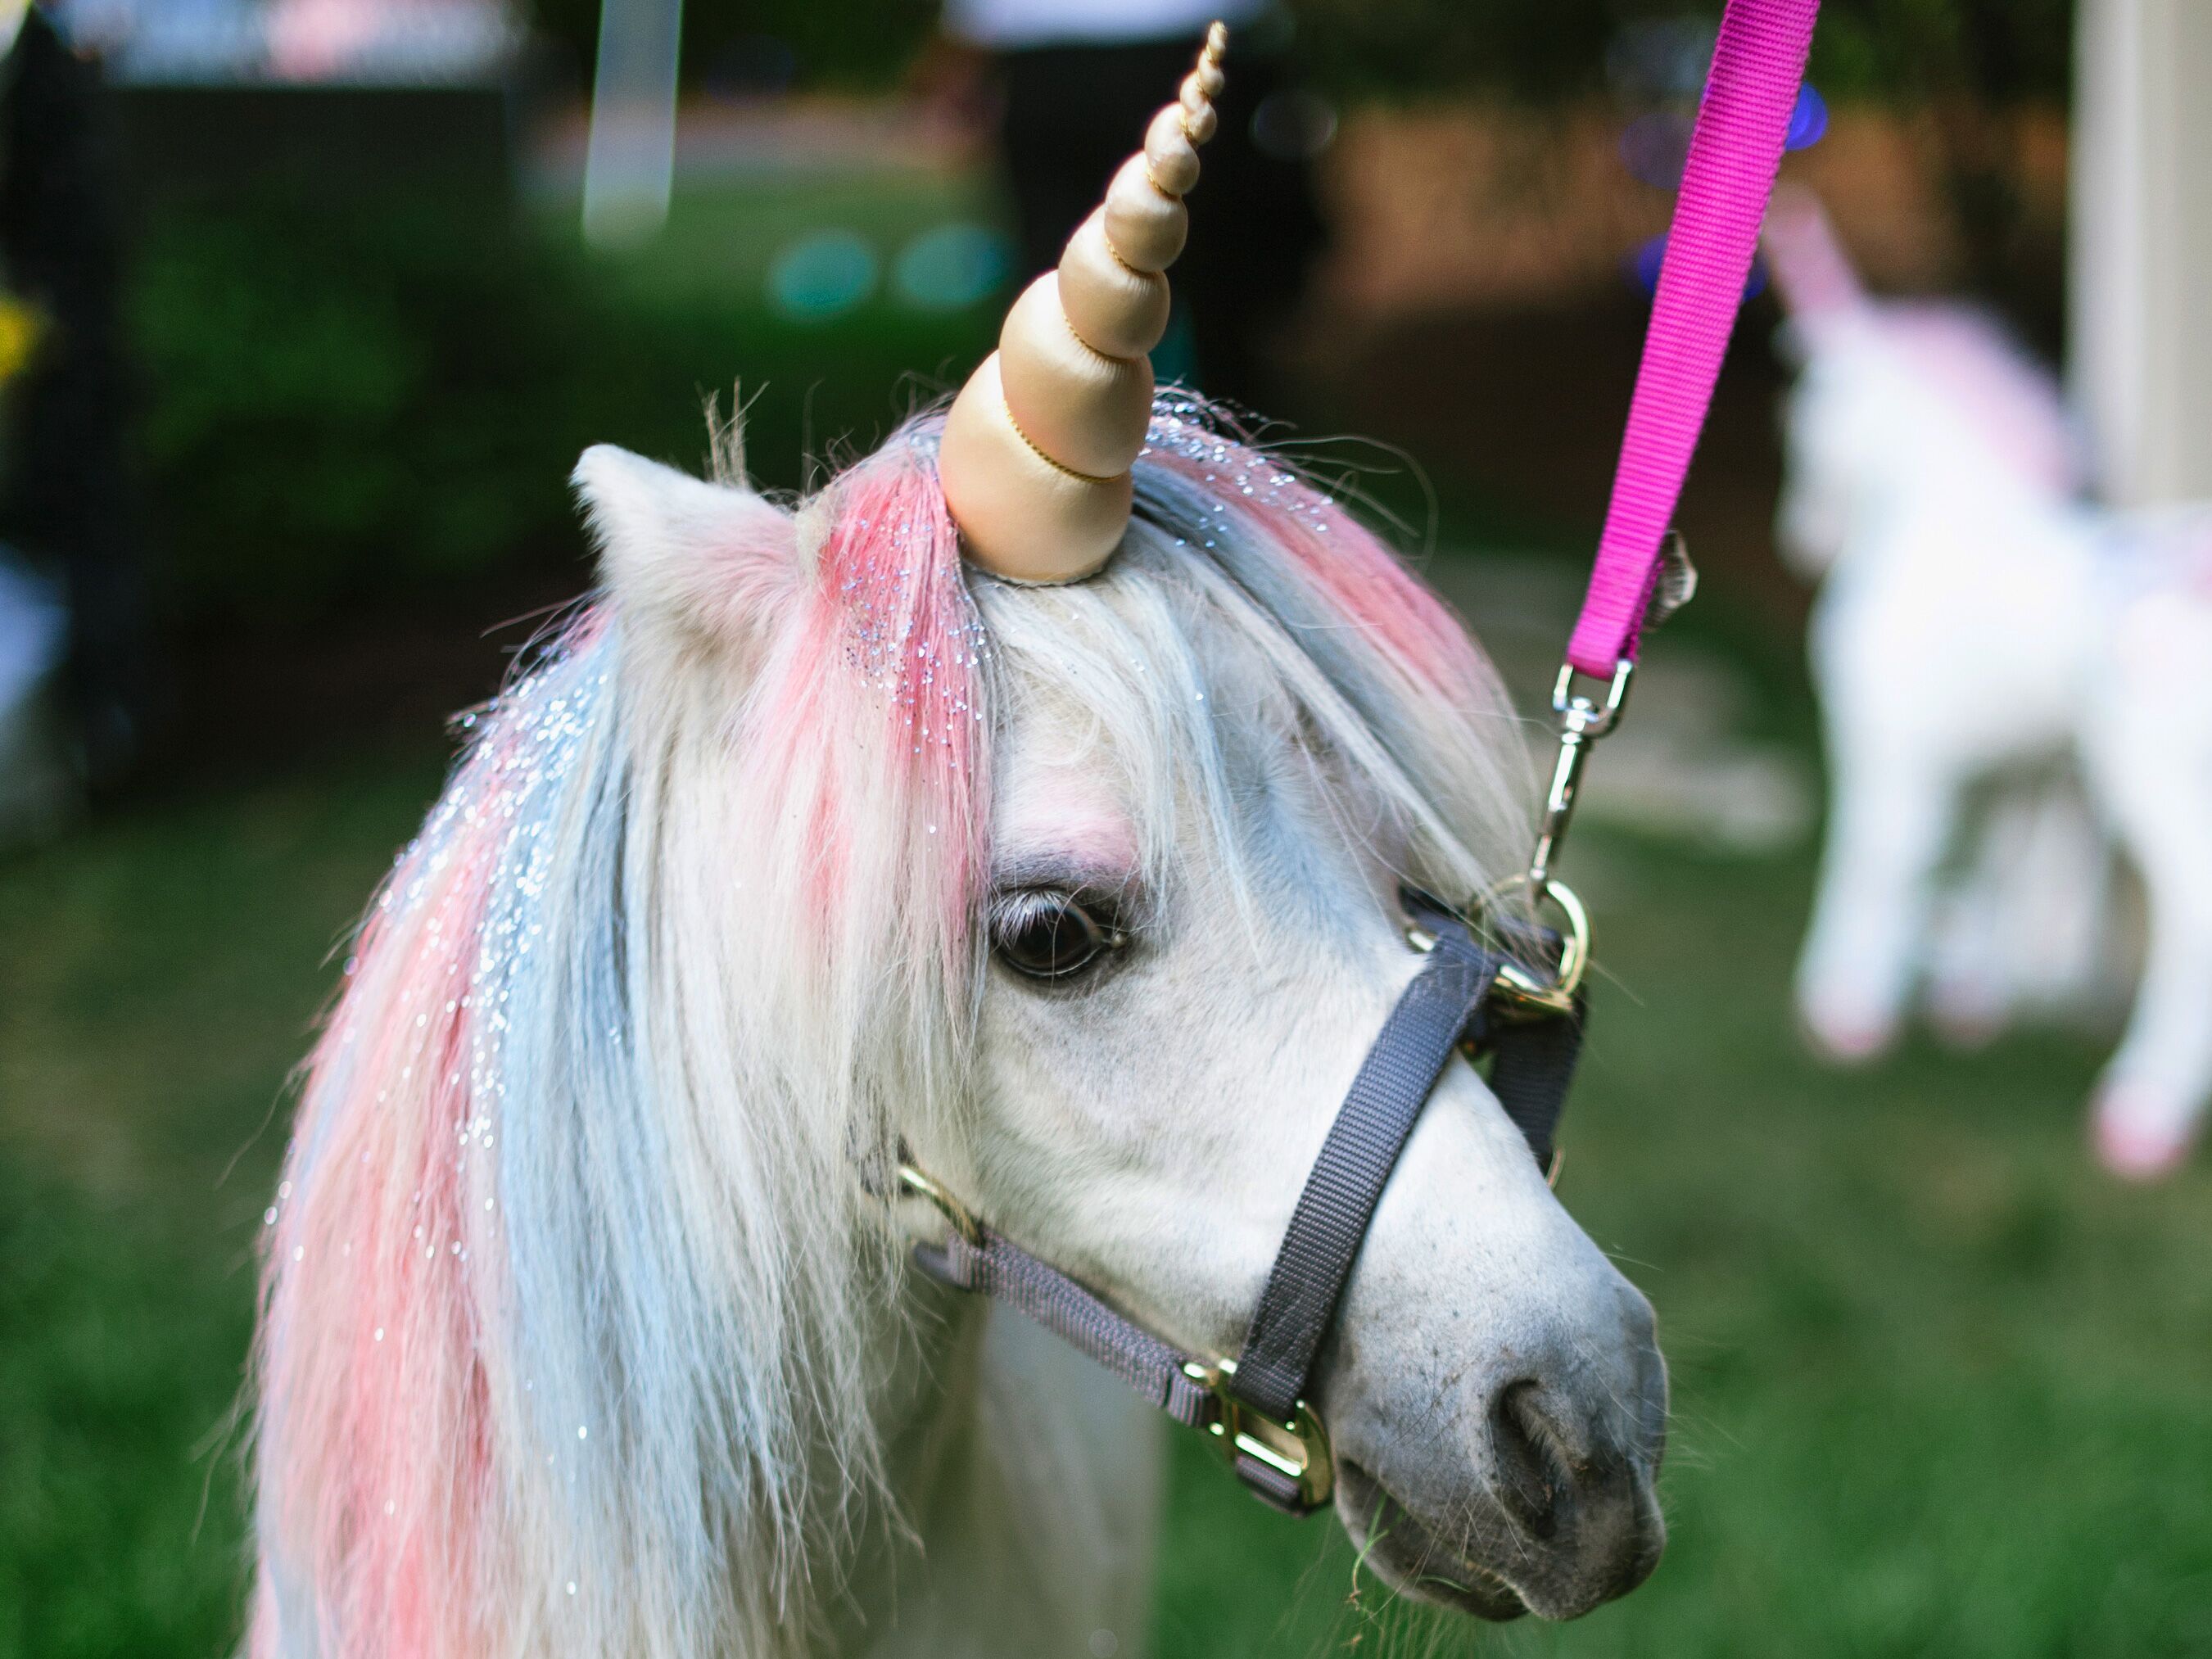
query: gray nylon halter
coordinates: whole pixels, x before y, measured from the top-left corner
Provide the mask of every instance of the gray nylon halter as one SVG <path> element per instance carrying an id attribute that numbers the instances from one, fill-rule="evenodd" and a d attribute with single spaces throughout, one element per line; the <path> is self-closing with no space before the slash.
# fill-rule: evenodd
<path id="1" fill-rule="evenodd" d="M 944 1243 L 915 1246 L 916 1264 L 935 1280 L 999 1300 L 1030 1316 L 1104 1366 L 1177 1421 L 1217 1436 L 1238 1476 L 1263 1502 L 1299 1516 L 1327 1502 L 1331 1480 L 1326 1432 L 1311 1405 L 1313 1377 L 1353 1267 L 1392 1170 L 1455 1050 L 1492 1057 L 1491 1087 L 1540 1163 L 1551 1164 L 1553 1135 L 1579 1048 L 1583 1011 L 1513 1018 L 1497 994 L 1501 970 L 1553 956 L 1553 942 L 1525 927 L 1507 929 L 1510 955 L 1485 945 L 1458 915 L 1423 895 L 1407 892 L 1407 908 L 1432 945 L 1364 1058 L 1302 1190 L 1237 1362 L 1206 1362 L 1143 1329 L 1085 1286 L 972 1218 L 918 1171 L 902 1170 L 909 1188 L 933 1199 L 954 1223 Z"/>

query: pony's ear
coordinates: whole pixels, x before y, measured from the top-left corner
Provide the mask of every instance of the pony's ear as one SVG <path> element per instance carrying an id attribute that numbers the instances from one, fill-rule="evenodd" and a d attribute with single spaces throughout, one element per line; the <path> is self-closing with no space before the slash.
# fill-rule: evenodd
<path id="1" fill-rule="evenodd" d="M 704 481 L 615 447 L 601 445 L 585 451 L 571 477 L 600 553 L 602 581 L 623 614 L 730 643 L 749 639 L 786 603 L 798 584 L 799 563 L 794 518 L 787 511 L 745 487 Z"/>

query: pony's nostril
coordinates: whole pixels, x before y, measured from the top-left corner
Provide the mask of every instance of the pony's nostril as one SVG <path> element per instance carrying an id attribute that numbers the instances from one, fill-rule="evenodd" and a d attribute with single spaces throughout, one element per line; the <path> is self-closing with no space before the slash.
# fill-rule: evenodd
<path id="1" fill-rule="evenodd" d="M 1532 1379 L 1524 1379 L 1509 1384 L 1495 1397 L 1489 1417 L 1499 1499 L 1511 1517 L 1537 1540 L 1550 1540 L 1558 1528 L 1559 1504 L 1572 1480 L 1559 1449 L 1556 1433 L 1539 1408 L 1539 1385 Z"/>

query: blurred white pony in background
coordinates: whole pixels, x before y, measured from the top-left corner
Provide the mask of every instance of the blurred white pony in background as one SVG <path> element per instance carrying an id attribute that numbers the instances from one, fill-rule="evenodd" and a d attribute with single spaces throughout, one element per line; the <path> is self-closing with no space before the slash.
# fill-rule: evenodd
<path id="1" fill-rule="evenodd" d="M 1809 649 L 1826 729 L 1832 796 L 1820 889 L 1798 973 L 1798 1009 L 1811 1038 L 1838 1058 L 1865 1059 L 1891 1043 L 1923 974 L 1953 1025 L 1988 1026 L 2016 1012 L 2095 996 L 2109 883 L 2100 830 L 2131 859 L 2145 886 L 2150 937 L 2127 1030 L 2099 1085 L 2093 1125 L 2099 1152 L 2117 1172 L 2148 1179 L 2185 1159 L 2212 1094 L 2212 508 L 2109 514 L 2079 500 L 2077 450 L 2056 387 L 1986 320 L 1958 307 L 1875 303 L 1865 295 L 1816 202 L 1778 193 L 1765 240 L 1801 374 L 1786 410 L 1787 477 L 1777 534 L 1786 559 L 1820 581 Z M 1971 794 L 2008 773 L 2028 778 L 1994 812 L 1966 882 L 1946 896 L 1938 875 Z M 2094 823 L 2048 775 L 2053 765 L 2070 766 L 2086 790 Z"/>

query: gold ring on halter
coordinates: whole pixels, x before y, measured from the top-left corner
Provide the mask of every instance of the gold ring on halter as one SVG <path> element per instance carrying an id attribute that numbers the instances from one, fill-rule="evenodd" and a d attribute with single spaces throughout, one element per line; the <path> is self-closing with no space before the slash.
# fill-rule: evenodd
<path id="1" fill-rule="evenodd" d="M 1495 986 L 1504 1005 L 1500 1011 L 1509 1018 L 1532 1018 L 1571 1014 L 1590 957 L 1590 927 L 1586 908 L 1571 888 L 1556 879 L 1545 880 L 1537 896 L 1538 903 L 1549 900 L 1565 921 L 1559 964 L 1549 980 L 1540 978 L 1526 966 L 1509 959 L 1498 973 Z M 1491 889 L 1480 901 L 1480 910 L 1495 911 L 1504 896 L 1531 885 L 1531 878 L 1526 873 L 1510 877 Z"/>

